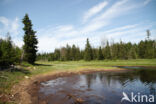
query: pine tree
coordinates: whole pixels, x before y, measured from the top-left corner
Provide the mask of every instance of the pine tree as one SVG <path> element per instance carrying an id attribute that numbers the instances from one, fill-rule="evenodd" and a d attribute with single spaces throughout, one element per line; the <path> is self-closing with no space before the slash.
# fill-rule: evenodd
<path id="1" fill-rule="evenodd" d="M 59 49 L 55 49 L 54 54 L 54 60 L 55 60 L 59 61 L 61 59 L 60 50 Z"/>
<path id="2" fill-rule="evenodd" d="M 128 59 L 136 59 L 137 57 L 136 51 L 134 47 L 133 47 L 129 50 L 128 55 Z"/>
<path id="3" fill-rule="evenodd" d="M 62 47 L 60 50 L 60 56 L 61 54 L 60 59 L 62 61 L 66 61 L 66 54 L 67 52 L 65 47 Z"/>
<path id="4" fill-rule="evenodd" d="M 144 54 L 145 58 L 150 58 L 148 59 L 154 58 L 154 41 L 152 40 L 145 40 L 145 49 L 146 47 L 145 52 L 145 56 Z"/>
<path id="5" fill-rule="evenodd" d="M 112 59 L 114 59 L 114 60 L 118 59 L 119 54 L 118 43 L 115 44 L 114 42 L 112 46 L 111 45 L 112 55 Z"/>
<path id="6" fill-rule="evenodd" d="M 107 40 L 107 44 L 105 48 L 104 55 L 106 56 L 103 56 L 107 59 L 111 59 L 111 53 L 109 43 Z"/>
<path id="7" fill-rule="evenodd" d="M 14 60 L 13 59 L 14 52 L 13 54 L 13 48 L 11 40 L 11 37 L 8 35 L 6 40 L 1 40 L 0 48 L 1 52 L 0 64 L 1 66 L 5 66 L 13 64 Z"/>
<path id="8" fill-rule="evenodd" d="M 80 60 L 81 58 L 80 50 L 79 47 L 76 47 L 76 56 L 75 54 L 76 60 Z"/>
<path id="9" fill-rule="evenodd" d="M 27 13 L 24 17 L 22 23 L 23 21 L 24 27 L 23 29 L 25 33 L 24 36 L 24 47 L 23 45 L 24 53 L 24 59 L 31 64 L 35 64 L 34 63 L 36 59 L 37 46 L 38 42 L 35 34 L 37 32 L 33 30 L 32 27 L 33 26 L 30 19 L 29 18 L 29 17 Z"/>
<path id="10" fill-rule="evenodd" d="M 92 60 L 93 57 L 92 50 L 91 46 L 89 42 L 89 39 L 87 37 L 87 42 L 85 48 L 84 58 L 87 62 L 88 61 Z"/>
<path id="11" fill-rule="evenodd" d="M 138 45 L 138 52 L 139 58 L 144 58 L 145 56 L 145 51 L 146 49 L 145 42 L 141 40 Z"/>
<path id="12" fill-rule="evenodd" d="M 94 60 L 98 59 L 98 49 L 96 48 L 92 48 L 93 59 L 92 57 L 93 61 Z"/>
<path id="13" fill-rule="evenodd" d="M 147 39 L 149 40 L 151 35 L 150 30 L 145 31 L 147 32 Z"/>
<path id="14" fill-rule="evenodd" d="M 19 62 L 21 53 L 19 52 L 21 51 L 20 48 L 17 47 L 13 45 L 11 38 L 11 37 L 8 32 L 6 39 L 0 39 L 0 67 L 7 66 L 14 64 L 18 62 Z"/>
<path id="15" fill-rule="evenodd" d="M 72 60 L 76 60 L 76 56 L 77 52 L 76 47 L 77 46 L 73 45 L 71 51 L 71 58 Z"/>
<path id="16" fill-rule="evenodd" d="M 99 47 L 98 56 L 98 60 L 103 60 L 104 58 L 102 52 L 101 46 Z"/>
<path id="17" fill-rule="evenodd" d="M 67 61 L 71 60 L 71 56 L 70 55 L 71 51 L 71 47 L 67 44 L 66 46 L 65 57 L 66 62 Z"/>

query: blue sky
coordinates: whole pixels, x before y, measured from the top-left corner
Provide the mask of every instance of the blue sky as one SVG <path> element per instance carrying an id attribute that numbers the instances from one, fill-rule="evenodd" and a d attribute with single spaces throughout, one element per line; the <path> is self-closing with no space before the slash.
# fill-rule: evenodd
<path id="1" fill-rule="evenodd" d="M 94 47 L 101 45 L 102 41 L 108 40 L 111 42 L 117 42 L 121 40 L 125 42 L 138 42 L 141 40 L 145 39 L 146 35 L 146 30 L 150 28 L 151 34 L 151 38 L 156 40 L 156 11 L 155 13 L 156 7 L 156 0 L 0 0 L 0 38 L 4 38 L 7 32 L 9 32 L 12 38 L 13 42 L 17 45 L 21 47 L 23 44 L 23 36 L 24 34 L 22 29 L 24 25 L 21 23 L 22 19 L 27 12 L 33 24 L 33 29 L 38 32 L 36 34 L 39 41 L 38 48 L 39 52 L 50 52 L 57 48 L 64 46 L 68 43 L 70 45 L 74 44 L 78 46 L 82 49 L 85 47 L 86 38 L 89 38 L 92 45 Z"/>

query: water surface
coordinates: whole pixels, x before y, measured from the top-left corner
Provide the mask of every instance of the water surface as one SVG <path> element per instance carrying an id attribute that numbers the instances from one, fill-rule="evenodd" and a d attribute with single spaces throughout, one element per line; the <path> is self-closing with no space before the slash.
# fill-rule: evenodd
<path id="1" fill-rule="evenodd" d="M 58 78 L 56 79 L 41 83 L 39 98 L 40 101 L 43 101 L 49 104 L 81 104 L 79 103 L 86 104 L 135 104 L 135 102 L 131 102 L 125 101 L 121 102 L 123 95 L 122 93 L 125 92 L 129 97 L 132 92 L 136 94 L 140 93 L 140 95 L 155 95 L 156 93 L 156 70 L 146 69 L 147 68 L 138 69 L 138 68 L 135 70 L 128 71 L 122 72 L 102 72 L 86 74 L 78 75 L 73 75 L 71 76 Z M 142 103 L 140 104 L 155 104 L 153 103 L 146 102 Z M 80 102 L 77 102 L 77 100 L 80 101 Z"/>

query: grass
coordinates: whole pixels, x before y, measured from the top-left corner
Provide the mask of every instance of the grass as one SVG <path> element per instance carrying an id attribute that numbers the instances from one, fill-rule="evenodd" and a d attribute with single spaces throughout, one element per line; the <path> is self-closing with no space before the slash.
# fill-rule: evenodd
<path id="1" fill-rule="evenodd" d="M 116 68 L 112 66 L 156 66 L 156 59 L 137 59 L 135 60 L 113 60 L 95 61 L 88 61 L 90 62 L 82 61 L 66 61 L 62 62 L 58 61 L 50 62 L 41 61 L 37 61 L 35 65 L 31 65 L 27 63 L 22 63 L 22 66 L 21 64 L 20 69 L 16 69 L 11 72 L 10 70 L 6 70 L 0 71 L 0 95 L 5 94 L 9 95 L 12 92 L 10 92 L 13 85 L 24 79 L 24 76 L 32 76 L 45 73 L 52 72 L 70 71 L 76 71 L 84 69 L 97 69 L 101 68 L 106 69 L 112 69 Z M 0 102 L 1 104 L 1 100 Z"/>

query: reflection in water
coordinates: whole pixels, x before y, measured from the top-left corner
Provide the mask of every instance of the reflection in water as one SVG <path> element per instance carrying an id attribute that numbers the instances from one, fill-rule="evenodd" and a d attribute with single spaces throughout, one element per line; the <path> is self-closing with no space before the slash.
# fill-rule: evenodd
<path id="1" fill-rule="evenodd" d="M 136 93 L 135 94 L 139 93 L 148 95 L 150 94 L 155 95 L 156 93 L 156 70 L 152 70 L 144 69 L 143 70 L 137 69 L 137 70 L 122 72 L 101 72 L 89 74 L 79 75 L 75 75 L 67 77 L 64 77 L 49 81 L 41 83 L 42 85 L 40 89 L 40 92 L 39 101 L 45 101 L 49 104 L 77 104 L 76 101 L 77 100 L 81 101 L 81 103 L 88 104 L 121 104 L 122 93 L 123 91 L 129 94 L 132 92 Z M 122 104 L 127 104 L 130 102 L 122 102 Z"/>

